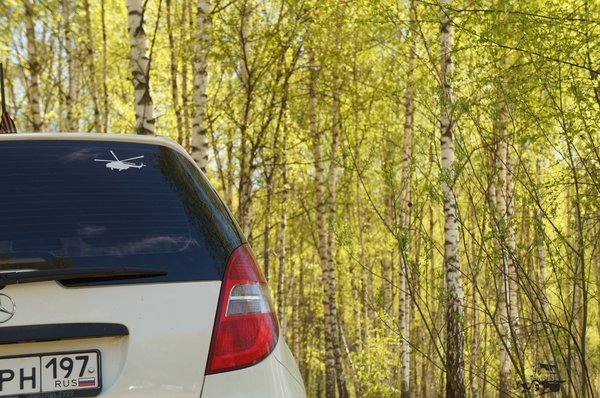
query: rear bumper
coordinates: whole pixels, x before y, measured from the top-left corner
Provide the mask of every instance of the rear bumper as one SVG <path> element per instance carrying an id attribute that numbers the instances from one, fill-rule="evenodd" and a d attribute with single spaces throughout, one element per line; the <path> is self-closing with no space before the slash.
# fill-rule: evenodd
<path id="1" fill-rule="evenodd" d="M 281 338 L 274 350 L 266 359 L 251 367 L 240 370 L 205 376 L 201 398 L 262 398 L 266 397 L 275 398 L 306 398 L 306 393 L 297 366 L 285 342 Z"/>

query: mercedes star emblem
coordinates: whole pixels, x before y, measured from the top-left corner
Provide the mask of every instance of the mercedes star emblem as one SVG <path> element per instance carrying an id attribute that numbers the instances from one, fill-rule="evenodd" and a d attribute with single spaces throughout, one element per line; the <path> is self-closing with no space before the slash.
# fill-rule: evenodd
<path id="1" fill-rule="evenodd" d="M 0 323 L 4 323 L 11 319 L 14 315 L 16 308 L 14 301 L 8 296 L 4 294 L 0 294 Z"/>

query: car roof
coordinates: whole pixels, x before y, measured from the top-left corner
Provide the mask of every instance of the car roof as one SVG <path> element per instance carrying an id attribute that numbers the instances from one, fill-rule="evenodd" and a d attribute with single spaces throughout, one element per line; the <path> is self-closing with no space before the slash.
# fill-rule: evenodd
<path id="1" fill-rule="evenodd" d="M 161 136 L 149 135 L 124 134 L 106 133 L 60 133 L 55 132 L 51 133 L 27 133 L 5 134 L 0 134 L 0 140 L 4 141 L 21 140 L 80 140 L 103 141 L 134 142 L 160 144 L 166 144 L 170 146 L 174 144 L 178 146 L 174 141 L 169 138 Z"/>
<path id="2" fill-rule="evenodd" d="M 123 134 L 107 133 L 17 133 L 15 134 L 0 134 L 0 142 L 5 141 L 49 140 L 64 141 L 70 140 L 79 141 L 94 141 L 117 142 L 124 142 L 159 145 L 171 148 L 184 155 L 194 164 L 195 163 L 193 159 L 182 146 L 170 138 L 162 136 L 150 135 Z"/>

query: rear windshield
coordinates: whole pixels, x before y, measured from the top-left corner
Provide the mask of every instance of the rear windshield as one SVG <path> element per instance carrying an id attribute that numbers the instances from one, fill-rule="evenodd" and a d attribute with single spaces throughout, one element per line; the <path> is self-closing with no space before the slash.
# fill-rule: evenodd
<path id="1" fill-rule="evenodd" d="M 155 268 L 168 271 L 168 276 L 103 282 L 108 283 L 137 283 L 163 281 L 222 280 L 228 256 L 242 241 L 238 228 L 220 199 L 202 174 L 183 156 L 174 150 L 159 145 L 98 141 L 0 141 L 0 270 L 99 267 L 134 267 Z"/>

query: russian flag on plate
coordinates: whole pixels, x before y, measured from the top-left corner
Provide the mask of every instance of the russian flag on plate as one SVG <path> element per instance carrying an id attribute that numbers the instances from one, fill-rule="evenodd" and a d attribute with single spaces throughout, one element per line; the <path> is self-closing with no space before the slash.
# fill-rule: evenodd
<path id="1" fill-rule="evenodd" d="M 96 384 L 96 379 L 92 377 L 93 378 L 79 378 L 79 387 L 94 387 Z"/>

